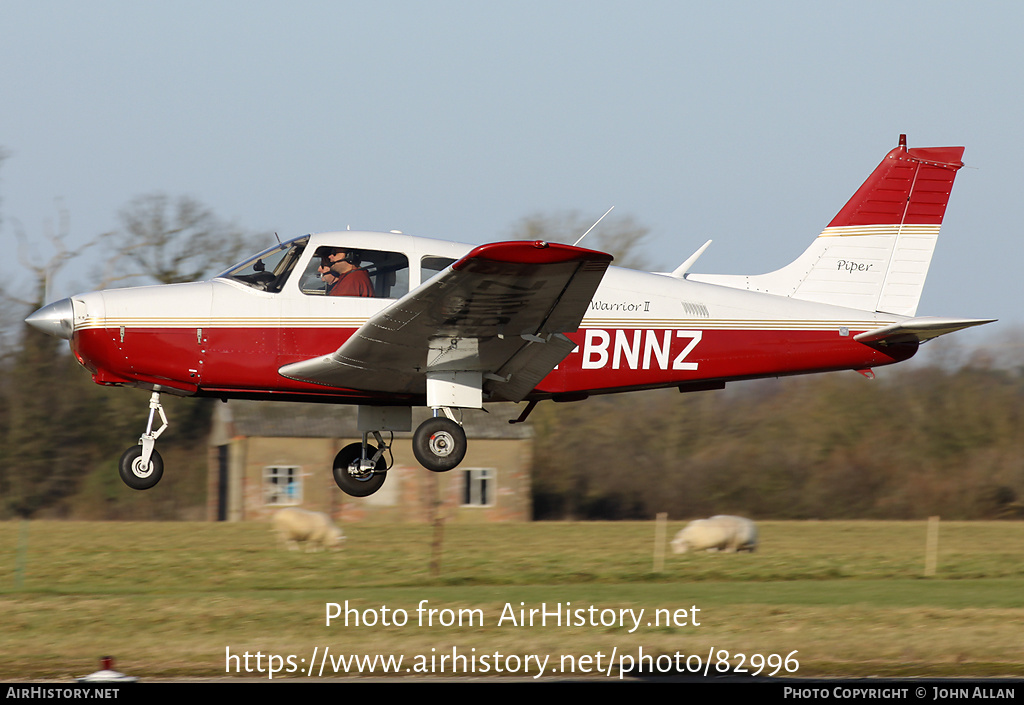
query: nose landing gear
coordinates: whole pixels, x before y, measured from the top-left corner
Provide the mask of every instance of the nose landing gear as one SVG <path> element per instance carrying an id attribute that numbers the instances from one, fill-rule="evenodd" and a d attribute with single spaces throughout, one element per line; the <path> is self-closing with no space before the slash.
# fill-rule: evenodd
<path id="1" fill-rule="evenodd" d="M 154 391 L 151 396 L 149 406 L 149 413 L 146 431 L 140 437 L 139 444 L 126 450 L 119 461 L 119 473 L 122 480 L 128 487 L 138 490 L 150 489 L 158 483 L 163 473 L 163 462 L 161 456 L 155 449 L 155 442 L 168 426 L 167 418 L 160 401 L 159 392 Z M 157 430 L 153 431 L 154 418 L 158 413 L 162 424 Z"/>

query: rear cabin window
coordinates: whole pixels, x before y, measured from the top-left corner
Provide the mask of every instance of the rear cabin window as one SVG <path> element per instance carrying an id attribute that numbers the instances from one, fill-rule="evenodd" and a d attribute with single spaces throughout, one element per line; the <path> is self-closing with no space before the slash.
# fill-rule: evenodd
<path id="1" fill-rule="evenodd" d="M 452 258 L 439 256 L 425 256 L 421 258 L 421 283 L 424 283 L 441 272 L 456 261 Z"/>

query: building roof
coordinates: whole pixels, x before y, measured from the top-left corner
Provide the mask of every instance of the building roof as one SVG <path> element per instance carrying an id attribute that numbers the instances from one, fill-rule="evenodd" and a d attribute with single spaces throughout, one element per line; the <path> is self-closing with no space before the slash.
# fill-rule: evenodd
<path id="1" fill-rule="evenodd" d="M 214 416 L 211 444 L 220 445 L 235 437 L 360 438 L 357 426 L 357 407 L 353 405 L 232 400 L 225 404 L 217 404 Z M 484 410 L 463 409 L 463 425 L 469 439 L 523 439 L 533 436 L 528 423 L 510 424 L 509 420 L 517 418 L 524 406 L 504 403 L 488 405 Z M 428 409 L 417 407 L 413 409 L 413 429 L 433 413 Z M 396 432 L 396 438 L 411 437 L 412 432 Z"/>

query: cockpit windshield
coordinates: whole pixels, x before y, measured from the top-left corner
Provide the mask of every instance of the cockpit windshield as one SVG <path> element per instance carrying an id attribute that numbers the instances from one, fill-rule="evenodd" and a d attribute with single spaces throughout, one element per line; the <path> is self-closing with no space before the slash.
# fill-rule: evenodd
<path id="1" fill-rule="evenodd" d="M 308 235 L 272 247 L 218 275 L 218 278 L 227 278 L 259 290 L 276 293 L 282 289 L 309 240 Z"/>

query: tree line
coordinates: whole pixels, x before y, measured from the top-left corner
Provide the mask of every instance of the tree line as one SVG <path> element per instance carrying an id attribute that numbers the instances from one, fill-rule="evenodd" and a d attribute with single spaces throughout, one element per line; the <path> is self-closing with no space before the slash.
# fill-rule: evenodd
<path id="1" fill-rule="evenodd" d="M 539 406 L 533 417 L 536 436 L 534 467 L 534 513 L 537 518 L 647 519 L 662 511 L 675 518 L 736 514 L 766 519 L 916 519 L 938 514 L 947 519 L 1024 518 L 1024 433 L 1024 379 L 1020 368 L 993 367 L 983 354 L 956 365 L 903 363 L 868 380 L 852 372 L 737 383 L 722 391 L 686 393 L 661 391 L 593 398 L 577 404 Z"/>

